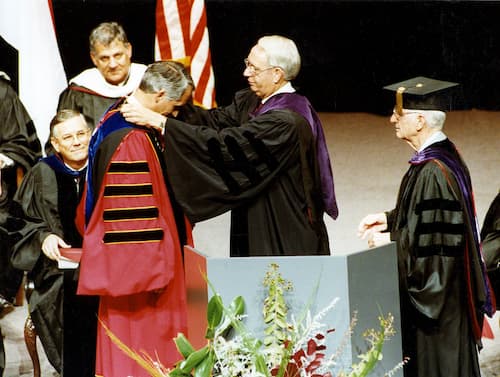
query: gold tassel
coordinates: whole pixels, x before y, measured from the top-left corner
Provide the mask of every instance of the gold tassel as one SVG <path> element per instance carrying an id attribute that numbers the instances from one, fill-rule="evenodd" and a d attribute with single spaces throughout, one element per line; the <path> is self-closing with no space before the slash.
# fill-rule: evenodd
<path id="1" fill-rule="evenodd" d="M 398 115 L 401 116 L 403 115 L 403 92 L 407 89 L 404 87 L 399 87 L 396 92 L 396 105 L 395 110 Z"/>

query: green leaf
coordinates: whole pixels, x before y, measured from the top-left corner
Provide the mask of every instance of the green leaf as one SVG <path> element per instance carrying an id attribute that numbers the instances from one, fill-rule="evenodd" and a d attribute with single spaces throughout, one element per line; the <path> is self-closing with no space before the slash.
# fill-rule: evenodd
<path id="1" fill-rule="evenodd" d="M 245 308 L 245 304 L 244 300 L 242 296 L 238 296 L 232 301 L 229 307 L 229 308 L 234 315 L 242 315 L 244 312 Z"/>
<path id="2" fill-rule="evenodd" d="M 276 331 L 276 326 L 270 326 L 266 328 L 265 327 L 264 334 L 266 335 L 270 335 Z"/>
<path id="3" fill-rule="evenodd" d="M 278 318 L 284 318 L 280 316 L 277 316 L 275 312 L 270 312 L 272 313 L 269 313 L 265 316 L 264 321 L 266 324 L 269 323 L 273 324 Z"/>
<path id="4" fill-rule="evenodd" d="M 220 324 L 223 314 L 223 305 L 221 297 L 218 295 L 214 295 L 210 300 L 207 307 L 207 316 L 208 328 L 213 329 Z"/>
<path id="5" fill-rule="evenodd" d="M 276 322 L 274 323 L 280 327 L 280 328 L 284 329 L 288 327 L 287 323 L 286 322 L 283 318 L 279 317 L 277 318 L 276 318 L 274 322 Z"/>
<path id="6" fill-rule="evenodd" d="M 238 332 L 238 328 L 240 322 L 238 317 L 244 313 L 245 308 L 245 304 L 244 300 L 242 296 L 239 296 L 234 299 L 229 306 L 225 308 L 223 306 L 224 314 L 224 320 L 218 327 L 217 331 L 221 336 L 226 337 L 231 328 L 235 328 Z"/>
<path id="7" fill-rule="evenodd" d="M 212 328 L 207 327 L 205 334 L 205 339 L 213 340 L 215 336 L 215 330 Z"/>
<path id="8" fill-rule="evenodd" d="M 212 371 L 214 366 L 214 353 L 212 349 L 208 354 L 206 358 L 196 367 L 194 373 L 194 377 L 210 377 Z"/>
<path id="9" fill-rule="evenodd" d="M 172 377 L 187 377 L 192 375 L 188 372 L 183 372 L 182 370 L 175 368 L 177 369 L 174 369 L 169 372 L 169 376 Z"/>
<path id="10" fill-rule="evenodd" d="M 268 336 L 264 338 L 263 343 L 265 346 L 269 346 L 271 344 L 275 343 L 276 338 L 273 336 Z"/>
<path id="11" fill-rule="evenodd" d="M 281 306 L 276 307 L 276 309 L 275 309 L 278 314 L 284 317 L 286 317 L 287 313 L 286 307 L 285 309 L 284 307 L 280 305 Z"/>
<path id="12" fill-rule="evenodd" d="M 209 352 L 209 349 L 207 345 L 199 350 L 196 351 L 192 353 L 176 367 L 185 373 L 189 373 L 192 370 L 206 358 Z"/>
<path id="13" fill-rule="evenodd" d="M 186 358 L 192 353 L 195 351 L 191 344 L 185 336 L 181 333 L 180 332 L 176 338 L 174 338 L 174 341 L 178 350 L 183 357 Z"/>
<path id="14" fill-rule="evenodd" d="M 266 363 L 262 355 L 256 355 L 255 358 L 255 363 L 256 371 L 261 373 L 265 376 L 269 376 L 269 371 L 267 367 Z"/>

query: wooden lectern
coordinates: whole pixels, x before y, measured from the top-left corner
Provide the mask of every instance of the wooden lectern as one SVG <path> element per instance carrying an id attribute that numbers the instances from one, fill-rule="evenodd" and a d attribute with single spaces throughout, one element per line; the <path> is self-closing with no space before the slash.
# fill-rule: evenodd
<path id="1" fill-rule="evenodd" d="M 362 335 L 365 330 L 372 328 L 378 330 L 380 326 L 378 317 L 390 313 L 395 317 L 394 326 L 397 334 L 384 344 L 383 358 L 370 376 L 381 376 L 402 361 L 397 263 L 395 244 L 391 244 L 378 248 L 342 255 L 322 256 L 266 257 L 238 258 L 211 258 L 190 247 L 185 248 L 186 279 L 188 294 L 188 320 L 189 330 L 188 337 L 197 349 L 207 343 L 204 337 L 206 326 L 206 304 L 213 293 L 207 285 L 204 276 L 211 282 L 226 305 L 239 295 L 243 296 L 246 306 L 245 326 L 262 339 L 264 324 L 262 320 L 262 304 L 267 292 L 262 282 L 270 263 L 277 263 L 283 277 L 293 283 L 293 291 L 284 296 L 290 307 L 289 312 L 299 316 L 309 304 L 312 316 L 324 308 L 335 298 L 340 298 L 334 309 L 329 311 L 321 322 L 336 330 L 327 336 L 327 355 L 333 354 L 342 342 L 348 341 L 339 360 L 339 371 L 358 361 L 357 355 L 366 351 L 368 347 Z M 357 312 L 357 324 L 351 338 L 345 335 L 354 312 Z M 403 376 L 400 369 L 395 375 Z"/>

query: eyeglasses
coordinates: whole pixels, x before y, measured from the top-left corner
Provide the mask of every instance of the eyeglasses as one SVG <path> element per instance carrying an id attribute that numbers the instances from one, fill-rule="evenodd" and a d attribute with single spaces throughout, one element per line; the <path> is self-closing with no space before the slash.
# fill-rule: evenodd
<path id="1" fill-rule="evenodd" d="M 419 111 L 404 110 L 403 114 L 399 114 L 394 108 L 393 112 L 393 116 L 398 120 L 407 115 L 414 114 L 423 114 Z"/>
<path id="2" fill-rule="evenodd" d="M 264 72 L 265 71 L 276 68 L 277 67 L 272 66 L 267 68 L 260 69 L 262 68 L 258 68 L 251 63 L 250 63 L 248 59 L 244 59 L 245 69 L 249 71 L 252 76 L 257 76 Z"/>
<path id="3" fill-rule="evenodd" d="M 87 130 L 81 130 L 73 134 L 64 134 L 59 137 L 57 137 L 61 142 L 65 144 L 69 144 L 72 143 L 75 138 L 79 140 L 79 141 L 83 140 L 87 138 L 89 133 L 90 133 L 90 129 L 85 129 Z"/>

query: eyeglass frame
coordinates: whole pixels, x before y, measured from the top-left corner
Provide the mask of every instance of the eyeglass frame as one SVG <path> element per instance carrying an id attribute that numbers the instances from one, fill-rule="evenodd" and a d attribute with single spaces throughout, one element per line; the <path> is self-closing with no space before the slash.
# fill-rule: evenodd
<path id="1" fill-rule="evenodd" d="M 252 76 L 257 76 L 266 71 L 272 69 L 277 68 L 281 68 L 276 66 L 272 66 L 265 68 L 257 68 L 256 66 L 249 62 L 248 58 L 245 58 L 244 60 L 245 70 L 247 70 L 248 69 Z"/>
<path id="2" fill-rule="evenodd" d="M 75 133 L 71 134 L 65 134 L 58 136 L 51 136 L 56 139 L 60 142 L 64 144 L 70 144 L 74 142 L 75 138 L 80 142 L 82 140 L 86 137 L 87 137 L 90 132 L 91 134 L 91 129 L 89 128 L 84 129 L 86 130 L 80 130 Z"/>
<path id="3" fill-rule="evenodd" d="M 399 120 L 401 118 L 407 115 L 414 114 L 421 114 L 422 116 L 422 112 L 418 110 L 407 110 L 405 111 L 401 114 L 400 115 L 394 107 L 392 114 L 393 115 Z"/>

